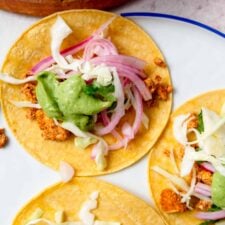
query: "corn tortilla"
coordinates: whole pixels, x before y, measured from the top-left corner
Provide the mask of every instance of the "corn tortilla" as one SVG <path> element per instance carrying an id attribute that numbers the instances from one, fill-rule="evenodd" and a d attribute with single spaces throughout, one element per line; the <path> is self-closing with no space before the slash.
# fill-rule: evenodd
<path id="1" fill-rule="evenodd" d="M 163 189 L 171 188 L 170 181 L 150 169 L 150 168 L 154 166 L 158 166 L 166 170 L 171 173 L 175 174 L 174 166 L 170 159 L 164 152 L 168 150 L 174 149 L 175 160 L 178 165 L 181 161 L 181 145 L 174 139 L 172 128 L 174 119 L 179 115 L 183 114 L 192 113 L 199 113 L 202 107 L 204 107 L 214 111 L 215 112 L 220 113 L 221 108 L 225 101 L 225 90 L 215 90 L 217 91 L 208 92 L 188 101 L 181 106 L 173 112 L 165 129 L 162 135 L 152 150 L 149 159 L 149 185 L 151 194 L 158 209 L 164 218 L 167 223 L 173 225 L 183 225 L 181 224 L 190 225 L 199 225 L 202 221 L 197 219 L 194 215 L 197 211 L 189 211 L 182 213 L 174 213 L 168 214 L 162 211 L 160 207 L 160 195 Z"/>
<path id="2" fill-rule="evenodd" d="M 67 221 L 79 221 L 78 213 L 82 205 L 88 198 L 92 192 L 99 191 L 98 206 L 93 212 L 96 216 L 96 220 L 120 222 L 123 225 L 164 225 L 160 217 L 153 208 L 143 201 L 123 190 L 111 184 L 92 178 L 87 178 L 83 177 L 81 178 L 76 178 L 68 183 L 59 183 L 47 189 L 28 203 L 18 214 L 12 224 L 15 225 L 24 225 L 27 220 L 37 208 L 43 209 L 44 215 L 41 217 L 47 219 L 54 221 L 54 213 L 57 211 L 64 211 Z"/>
<path id="3" fill-rule="evenodd" d="M 58 170 L 60 161 L 66 161 L 74 167 L 78 176 L 85 176 L 105 174 L 111 173 L 122 169 L 131 165 L 143 157 L 155 143 L 166 125 L 170 113 L 172 101 L 172 96 L 166 101 L 160 101 L 156 107 L 144 109 L 150 120 L 149 129 L 141 128 L 134 140 L 130 142 L 126 150 L 122 149 L 110 152 L 107 158 L 108 166 L 104 171 L 98 171 L 94 162 L 90 157 L 91 148 L 84 151 L 76 150 L 73 138 L 62 142 L 58 142 L 46 140 L 42 137 L 41 132 L 36 121 L 32 121 L 26 118 L 26 109 L 22 109 L 10 104 L 8 100 L 25 100 L 20 91 L 21 86 L 10 85 L 5 83 L 1 85 L 2 96 L 1 100 L 3 112 L 7 121 L 15 136 L 21 144 L 33 157 L 52 168 Z M 113 16 L 115 14 L 96 10 L 72 10 L 58 13 L 45 18 L 41 20 L 32 26 L 26 31 L 22 35 L 9 51 L 2 68 L 2 73 L 7 73 L 17 78 L 21 78 L 38 62 L 47 56 L 51 55 L 50 46 L 50 29 L 59 14 L 74 31 L 63 43 L 62 49 L 73 45 L 88 37 L 94 31 Z M 127 19 L 118 16 L 109 27 L 109 36 L 118 49 L 120 53 L 131 56 L 135 56 L 147 62 L 146 73 L 153 78 L 157 75 L 161 75 L 163 83 L 171 84 L 168 68 L 163 68 L 154 64 L 154 58 L 158 57 L 163 59 L 162 54 L 152 39 L 138 26 L 133 22 Z M 122 121 L 132 121 L 133 115 L 128 112 Z M 108 136 L 106 139 L 113 142 L 112 137 Z"/>

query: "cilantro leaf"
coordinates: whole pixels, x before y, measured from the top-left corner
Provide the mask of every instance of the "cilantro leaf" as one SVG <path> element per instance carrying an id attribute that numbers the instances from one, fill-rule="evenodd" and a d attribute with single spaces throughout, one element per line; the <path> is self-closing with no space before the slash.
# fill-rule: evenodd
<path id="1" fill-rule="evenodd" d="M 213 212 L 222 210 L 222 208 L 217 206 L 216 206 L 214 203 L 208 211 L 211 212 Z"/>
<path id="2" fill-rule="evenodd" d="M 200 133 L 204 132 L 204 125 L 203 121 L 202 110 L 201 111 L 198 115 L 198 125 L 197 129 Z"/>
<path id="3" fill-rule="evenodd" d="M 115 88 L 113 84 L 111 84 L 107 86 L 103 86 L 99 84 L 95 81 L 93 83 L 85 86 L 84 88 L 84 92 L 89 95 L 93 96 L 100 99 L 112 102 L 116 101 L 115 97 L 111 94 L 114 92 Z"/>

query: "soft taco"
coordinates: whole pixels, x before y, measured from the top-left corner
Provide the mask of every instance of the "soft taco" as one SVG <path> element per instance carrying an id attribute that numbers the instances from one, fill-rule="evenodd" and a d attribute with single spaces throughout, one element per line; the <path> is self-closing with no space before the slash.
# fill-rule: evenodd
<path id="1" fill-rule="evenodd" d="M 153 149 L 149 161 L 149 182 L 152 196 L 159 210 L 169 224 L 201 225 L 216 224 L 224 224 L 225 220 L 225 146 L 225 90 L 217 90 L 201 95 L 185 103 L 174 112 L 171 117 L 165 131 Z"/>
<path id="2" fill-rule="evenodd" d="M 155 225 L 164 225 L 159 215 L 148 204 L 134 196 L 119 188 L 108 183 L 92 178 L 77 178 L 68 183 L 61 183 L 49 188 L 28 203 L 18 214 L 14 220 L 13 225 L 33 225 L 37 224 L 60 225 L 136 225 L 142 224 Z"/>
<path id="3" fill-rule="evenodd" d="M 151 38 L 138 26 L 134 22 L 111 13 L 93 10 L 80 10 L 58 13 L 41 20 L 28 29 L 11 48 L 3 65 L 0 78 L 3 82 L 1 86 L 1 100 L 3 112 L 10 127 L 18 140 L 30 154 L 42 162 L 57 170 L 61 161 L 65 161 L 74 167 L 78 176 L 94 175 L 109 173 L 122 169 L 132 164 L 145 155 L 157 140 L 165 126 L 169 117 L 172 102 L 170 76 L 163 56 Z"/>

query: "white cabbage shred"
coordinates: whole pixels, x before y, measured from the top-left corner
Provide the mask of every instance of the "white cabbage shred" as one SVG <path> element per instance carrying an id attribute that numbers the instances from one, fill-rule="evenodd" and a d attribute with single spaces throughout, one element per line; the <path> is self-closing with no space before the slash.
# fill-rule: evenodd
<path id="1" fill-rule="evenodd" d="M 214 112 L 206 108 L 201 108 L 204 130 L 201 134 L 197 129 L 193 128 L 188 129 L 188 124 L 192 119 L 191 114 L 186 114 L 177 116 L 174 120 L 173 127 L 173 133 L 175 138 L 179 143 L 183 145 L 184 149 L 184 155 L 182 161 L 181 160 L 180 176 L 184 177 L 188 175 L 192 172 L 192 180 L 189 188 L 184 180 L 169 173 L 161 168 L 156 166 L 151 169 L 160 174 L 168 179 L 174 184 L 186 192 L 185 194 L 181 194 L 182 198 L 181 202 L 186 202 L 188 208 L 191 195 L 194 195 L 200 198 L 194 191 L 196 180 L 196 172 L 193 168 L 195 161 L 206 161 L 211 163 L 215 168 L 220 173 L 225 176 L 225 103 L 221 110 L 221 116 Z M 192 141 L 188 141 L 188 134 L 192 132 L 195 134 L 196 140 Z M 191 144 L 198 144 L 199 150 L 195 151 L 197 150 Z"/>
<path id="2" fill-rule="evenodd" d="M 18 79 L 11 76 L 7 74 L 4 74 L 0 73 L 0 80 L 10 84 L 17 85 L 24 84 L 28 82 L 34 81 L 36 80 L 36 76 L 30 76 L 26 78 L 22 79 Z"/>
<path id="3" fill-rule="evenodd" d="M 38 104 L 33 103 L 28 101 L 16 101 L 10 100 L 11 103 L 17 107 L 22 108 L 32 108 L 41 109 L 41 106 Z"/>
<path id="4" fill-rule="evenodd" d="M 60 175 L 63 182 L 69 182 L 73 177 L 75 173 L 75 171 L 73 167 L 71 165 L 64 161 L 60 161 L 59 170 Z"/>

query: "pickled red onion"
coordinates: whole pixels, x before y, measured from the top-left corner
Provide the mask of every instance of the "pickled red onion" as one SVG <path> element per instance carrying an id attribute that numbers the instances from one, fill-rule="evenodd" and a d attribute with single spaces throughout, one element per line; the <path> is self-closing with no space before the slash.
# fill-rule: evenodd
<path id="1" fill-rule="evenodd" d="M 122 70 L 127 71 L 139 76 L 142 78 L 146 78 L 146 76 L 143 71 L 140 70 L 134 67 L 124 64 L 116 62 L 112 62 L 104 60 L 94 60 L 95 58 L 92 60 L 91 60 L 94 64 L 95 65 L 99 65 L 104 64 L 108 66 L 117 68 L 118 69 L 124 69 Z M 119 58 L 119 55 L 118 56 Z"/>
<path id="2" fill-rule="evenodd" d="M 145 101 L 147 101 L 153 98 L 152 97 L 152 96 L 149 90 L 146 86 L 145 84 L 139 77 L 132 73 L 127 70 L 125 70 L 121 68 L 117 70 L 119 71 L 118 72 L 121 77 L 124 77 L 129 79 L 137 88 Z"/>
<path id="3" fill-rule="evenodd" d="M 97 55 L 98 56 L 117 55 L 118 55 L 117 49 L 115 47 L 112 42 L 107 39 L 101 38 L 96 38 L 98 39 L 93 39 L 86 45 L 83 56 L 84 60 L 86 61 L 90 60 L 93 56 Z"/>
<path id="4" fill-rule="evenodd" d="M 75 45 L 63 50 L 60 52 L 62 56 L 73 55 L 75 54 L 84 48 L 89 41 L 96 37 L 100 36 L 103 31 L 110 25 L 115 18 L 116 17 L 113 17 L 107 21 L 98 29 L 90 36 L 79 43 Z M 35 74 L 44 70 L 54 63 L 55 63 L 52 56 L 50 56 L 45 58 L 36 64 L 31 70 L 31 74 Z"/>
<path id="5" fill-rule="evenodd" d="M 195 187 L 195 192 L 205 196 L 210 197 L 211 195 L 211 187 L 208 185 L 198 182 Z"/>
<path id="6" fill-rule="evenodd" d="M 93 36 L 91 36 L 81 42 L 60 52 L 62 56 L 73 55 L 82 50 L 91 39 L 93 39 Z M 48 56 L 50 57 L 45 58 L 35 65 L 31 70 L 31 74 L 35 74 L 40 72 L 44 70 L 50 66 L 55 62 L 52 56 Z"/>
<path id="7" fill-rule="evenodd" d="M 102 128 L 96 128 L 95 130 L 97 134 L 101 136 L 112 132 L 119 122 L 125 113 L 124 104 L 124 95 L 122 85 L 117 72 L 115 71 L 117 70 L 113 70 L 113 74 L 115 90 L 115 94 L 114 94 L 117 99 L 117 105 L 111 118 L 112 118 L 109 124 L 106 126 Z"/>
<path id="8" fill-rule="evenodd" d="M 146 64 L 146 62 L 138 58 L 132 56 L 118 55 L 106 55 L 104 56 L 95 57 L 90 61 L 93 63 L 100 63 L 98 62 L 105 63 L 109 62 L 113 63 L 117 63 L 128 66 L 134 68 L 135 68 L 139 70 L 143 70 L 145 68 Z"/>
<path id="9" fill-rule="evenodd" d="M 200 212 L 196 214 L 196 217 L 200 219 L 207 220 L 216 220 L 225 218 L 225 210 L 219 210 L 221 211 L 211 212 Z"/>
<path id="10" fill-rule="evenodd" d="M 207 162 L 204 162 L 200 164 L 203 168 L 213 173 L 216 171 L 212 164 L 211 164 Z"/>

